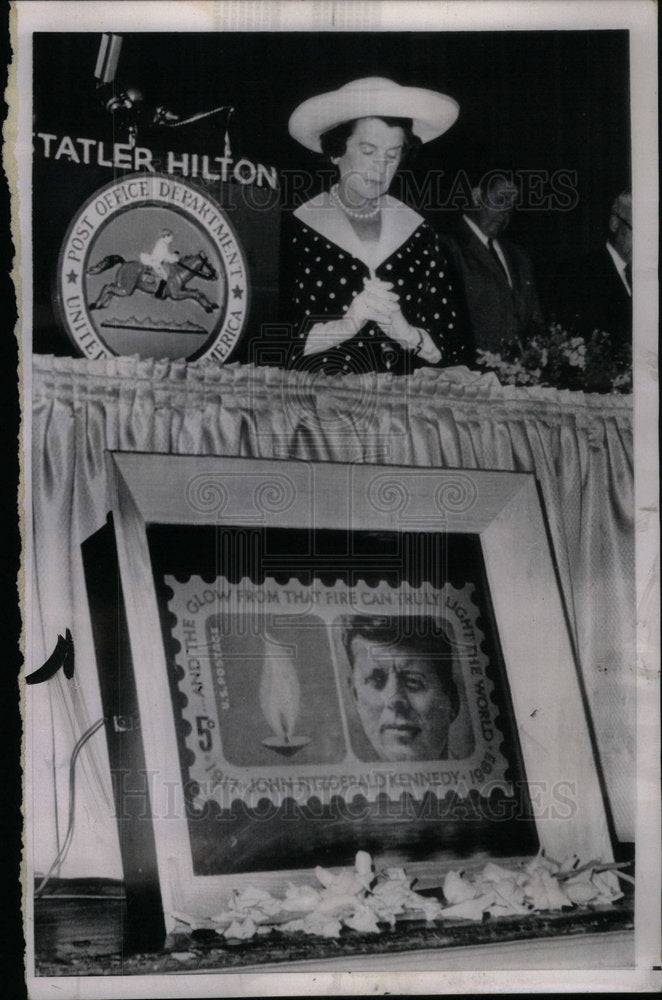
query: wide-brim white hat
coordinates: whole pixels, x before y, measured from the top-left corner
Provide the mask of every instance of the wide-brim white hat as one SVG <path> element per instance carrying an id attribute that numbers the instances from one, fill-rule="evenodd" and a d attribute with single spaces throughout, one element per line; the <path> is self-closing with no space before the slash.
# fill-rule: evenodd
<path id="1" fill-rule="evenodd" d="M 318 95 L 305 101 L 296 108 L 289 120 L 288 127 L 291 136 L 311 151 L 321 152 L 320 135 L 344 122 L 364 117 L 396 117 L 412 119 L 412 131 L 425 143 L 437 138 L 452 126 L 459 114 L 459 105 L 451 97 L 438 92 L 416 87 L 404 87 L 388 79 L 379 77 L 370 77 L 352 81 L 337 90 Z"/>

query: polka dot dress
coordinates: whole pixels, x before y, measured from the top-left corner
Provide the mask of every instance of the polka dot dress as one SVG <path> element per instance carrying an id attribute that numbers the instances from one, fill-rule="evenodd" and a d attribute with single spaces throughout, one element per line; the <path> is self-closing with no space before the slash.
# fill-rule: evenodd
<path id="1" fill-rule="evenodd" d="M 314 324 L 342 318 L 353 300 L 363 289 L 369 270 L 365 264 L 294 217 L 290 244 L 286 250 L 291 255 L 290 286 L 285 292 L 290 302 L 294 342 L 290 360 L 293 366 L 333 374 L 343 374 L 371 371 L 405 374 L 425 363 L 386 336 L 376 323 L 366 324 L 355 336 L 323 354 L 302 357 L 306 337 Z M 412 235 L 376 269 L 377 278 L 393 283 L 393 290 L 399 295 L 401 312 L 412 326 L 425 329 L 441 352 L 440 368 L 464 361 L 465 349 L 457 304 L 457 292 L 435 232 L 427 223 L 422 222 Z"/>

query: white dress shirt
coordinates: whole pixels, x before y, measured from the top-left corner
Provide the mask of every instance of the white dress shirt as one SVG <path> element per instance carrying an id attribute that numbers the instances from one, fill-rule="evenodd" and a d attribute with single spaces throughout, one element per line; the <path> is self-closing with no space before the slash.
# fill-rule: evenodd
<path id="1" fill-rule="evenodd" d="M 485 235 L 476 223 L 468 215 L 463 215 L 463 220 L 472 230 L 487 249 L 489 250 L 489 237 Z M 506 259 L 502 249 L 499 243 L 496 239 L 492 238 L 492 245 L 503 267 L 511 288 L 513 287 L 510 273 Z"/>
<path id="2" fill-rule="evenodd" d="M 606 243 L 606 248 L 610 255 L 619 276 L 630 297 L 632 296 L 632 290 L 629 285 L 625 273 L 627 263 L 609 242 Z"/>

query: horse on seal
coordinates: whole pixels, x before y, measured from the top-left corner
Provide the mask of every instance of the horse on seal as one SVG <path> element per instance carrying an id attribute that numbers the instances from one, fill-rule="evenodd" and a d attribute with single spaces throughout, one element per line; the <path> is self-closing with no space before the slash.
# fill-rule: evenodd
<path id="1" fill-rule="evenodd" d="M 154 296 L 158 286 L 158 281 L 152 268 L 136 260 L 126 261 L 120 254 L 110 254 L 87 269 L 87 275 L 96 275 L 119 265 L 114 281 L 104 285 L 96 300 L 88 305 L 90 310 L 97 310 L 105 308 L 115 296 L 128 297 L 138 290 Z M 212 301 L 198 289 L 187 287 L 192 278 L 201 278 L 207 280 L 214 280 L 220 276 L 203 251 L 194 254 L 186 255 L 176 262 L 168 265 L 169 271 L 163 297 L 177 301 L 192 299 L 208 313 L 219 308 L 218 304 Z"/>

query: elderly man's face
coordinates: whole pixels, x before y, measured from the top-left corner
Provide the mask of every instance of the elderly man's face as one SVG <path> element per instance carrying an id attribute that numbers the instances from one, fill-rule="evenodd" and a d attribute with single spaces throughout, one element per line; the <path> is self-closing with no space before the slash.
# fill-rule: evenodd
<path id="1" fill-rule="evenodd" d="M 497 238 L 508 226 L 514 209 L 518 194 L 518 188 L 507 179 L 497 177 L 489 184 L 486 192 L 475 189 L 473 194 L 476 211 L 475 217 L 478 225 L 485 235 L 492 238 Z"/>
<path id="2" fill-rule="evenodd" d="M 352 640 L 351 650 L 353 659 L 352 688 L 364 731 L 381 759 L 392 761 L 445 759 L 448 753 L 448 735 L 453 716 L 452 705 L 441 681 L 433 660 L 408 647 L 406 641 L 399 645 L 389 646 L 380 645 L 358 636 Z"/>
<path id="3" fill-rule="evenodd" d="M 351 207 L 360 208 L 367 200 L 376 199 L 387 192 L 401 159 L 404 143 L 404 131 L 398 126 L 389 126 L 379 118 L 365 118 L 358 121 L 352 134 L 348 137 L 344 155 L 333 160 L 339 169 L 341 185 L 346 202 Z"/>

